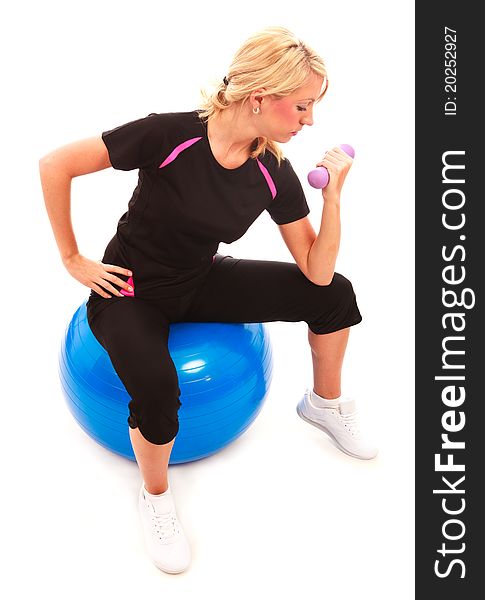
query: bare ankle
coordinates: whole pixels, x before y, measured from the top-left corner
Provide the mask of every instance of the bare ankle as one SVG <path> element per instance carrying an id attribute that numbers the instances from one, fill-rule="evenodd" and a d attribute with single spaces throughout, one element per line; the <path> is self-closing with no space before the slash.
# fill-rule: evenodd
<path id="1" fill-rule="evenodd" d="M 149 484 L 145 483 L 144 486 L 146 491 L 150 494 L 155 495 L 159 495 L 167 491 L 169 486 L 168 487 L 168 483 L 158 484 Z"/>
<path id="2" fill-rule="evenodd" d="M 319 388 L 318 390 L 314 387 L 312 391 L 323 399 L 328 400 L 332 400 L 337 399 L 341 397 L 341 392 L 340 388 Z"/>

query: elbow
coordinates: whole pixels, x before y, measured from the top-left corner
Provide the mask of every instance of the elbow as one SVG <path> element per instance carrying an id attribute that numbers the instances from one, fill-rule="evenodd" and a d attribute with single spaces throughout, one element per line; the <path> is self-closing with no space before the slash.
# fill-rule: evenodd
<path id="1" fill-rule="evenodd" d="M 310 263 L 309 257 L 303 266 L 302 270 L 308 280 L 309 280 L 314 284 L 320 286 L 328 286 L 332 283 L 334 276 L 335 261 L 327 260 L 322 265 L 322 261 L 317 261 L 317 264 L 314 260 L 311 265 Z"/>
<path id="2" fill-rule="evenodd" d="M 73 175 L 66 170 L 65 166 L 54 153 L 50 153 L 46 155 L 41 157 L 38 162 L 39 168 L 39 173 L 41 178 L 48 177 L 52 174 L 66 176 L 72 179 Z"/>
<path id="3" fill-rule="evenodd" d="M 47 157 L 43 157 L 39 159 L 39 164 L 38 162 L 39 168 L 39 174 L 41 181 L 43 181 L 46 174 L 48 161 L 47 163 Z"/>
<path id="4" fill-rule="evenodd" d="M 41 170 L 54 168 L 56 169 L 63 168 L 67 165 L 66 160 L 64 160 L 62 154 L 59 150 L 56 149 L 51 151 L 39 158 L 39 169 Z"/>
<path id="5" fill-rule="evenodd" d="M 55 151 L 51 151 L 39 158 L 39 166 L 44 166 L 51 165 L 55 162 L 57 162 L 56 157 Z"/>
<path id="6" fill-rule="evenodd" d="M 331 284 L 333 280 L 334 273 L 331 274 L 326 276 L 325 276 L 317 278 L 309 278 L 312 283 L 319 286 L 327 286 Z"/>
<path id="7" fill-rule="evenodd" d="M 38 162 L 39 166 L 39 172 L 41 173 L 45 171 L 48 167 L 52 165 L 52 160 L 51 155 L 47 154 L 47 155 L 41 157 Z"/>

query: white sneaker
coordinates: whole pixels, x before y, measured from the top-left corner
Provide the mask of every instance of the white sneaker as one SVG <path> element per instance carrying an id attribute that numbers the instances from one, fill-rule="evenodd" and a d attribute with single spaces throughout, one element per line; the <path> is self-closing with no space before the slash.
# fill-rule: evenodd
<path id="1" fill-rule="evenodd" d="M 363 440 L 357 425 L 355 402 L 349 399 L 341 400 L 336 407 L 322 408 L 315 406 L 311 401 L 311 390 L 306 390 L 305 394 L 297 406 L 297 413 L 302 419 L 324 431 L 335 443 L 339 449 L 353 457 L 361 459 L 372 459 L 377 455 L 378 449 Z"/>
<path id="2" fill-rule="evenodd" d="M 182 528 L 178 520 L 170 488 L 163 494 L 149 497 L 143 484 L 139 496 L 139 508 L 144 532 L 145 540 L 150 557 L 156 566 L 163 571 L 172 574 L 179 573 L 185 570 L 189 565 L 191 557 L 190 548 Z"/>

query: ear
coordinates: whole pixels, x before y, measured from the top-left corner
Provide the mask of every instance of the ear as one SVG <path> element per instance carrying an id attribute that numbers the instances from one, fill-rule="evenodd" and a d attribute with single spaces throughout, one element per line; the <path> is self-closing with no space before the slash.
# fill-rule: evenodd
<path id="1" fill-rule="evenodd" d="M 253 91 L 250 95 L 250 102 L 251 108 L 260 107 L 261 107 L 261 105 L 264 100 L 265 96 L 263 95 L 266 90 L 266 88 L 260 88 L 258 89 Z"/>

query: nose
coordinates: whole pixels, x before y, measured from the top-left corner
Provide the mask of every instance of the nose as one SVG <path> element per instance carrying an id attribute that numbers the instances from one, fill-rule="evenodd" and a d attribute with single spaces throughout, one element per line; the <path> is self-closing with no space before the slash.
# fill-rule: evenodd
<path id="1" fill-rule="evenodd" d="M 313 125 L 313 115 L 312 108 L 309 108 L 304 114 L 300 122 L 301 122 L 302 126 L 305 125 L 309 125 L 309 126 Z"/>

